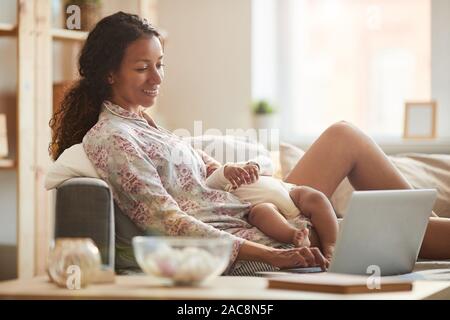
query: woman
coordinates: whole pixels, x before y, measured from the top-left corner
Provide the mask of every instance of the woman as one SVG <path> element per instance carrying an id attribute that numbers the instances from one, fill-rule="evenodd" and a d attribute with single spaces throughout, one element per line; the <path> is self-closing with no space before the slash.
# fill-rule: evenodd
<path id="1" fill-rule="evenodd" d="M 158 32 L 150 25 L 136 16 L 120 12 L 101 20 L 90 33 L 81 53 L 79 61 L 80 80 L 67 94 L 51 122 L 53 137 L 50 148 L 54 160 L 67 148 L 82 141 L 85 151 L 99 174 L 111 187 L 116 203 L 140 228 L 163 234 L 229 238 L 233 241 L 235 250 L 230 263 L 230 272 L 240 269 L 241 261 L 250 260 L 277 267 L 317 266 L 326 267 L 327 262 L 317 248 L 298 248 L 282 249 L 281 245 L 254 229 L 242 218 L 248 213 L 249 207 L 227 192 L 207 188 L 204 182 L 207 170 L 214 162 L 203 154 L 197 152 L 166 130 L 160 127 L 142 110 L 154 104 L 164 75 L 163 50 Z M 321 191 L 322 196 L 330 197 L 341 180 L 347 175 L 356 189 L 392 189 L 411 188 L 390 163 L 380 149 L 365 135 L 349 124 L 343 122 L 334 125 L 324 132 L 299 162 L 285 181 L 299 185 L 307 185 Z M 437 258 L 450 257 L 450 220 L 434 218 L 430 222 L 421 252 L 422 257 Z"/>

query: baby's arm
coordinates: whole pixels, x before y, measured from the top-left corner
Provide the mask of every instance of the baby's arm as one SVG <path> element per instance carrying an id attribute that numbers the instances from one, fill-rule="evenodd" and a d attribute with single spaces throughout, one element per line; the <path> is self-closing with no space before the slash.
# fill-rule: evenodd
<path id="1" fill-rule="evenodd" d="M 310 218 L 314 228 L 317 232 L 323 254 L 327 259 L 331 259 L 338 233 L 338 224 L 335 212 L 329 200 L 322 192 L 307 186 L 301 186 L 291 190 L 290 195 L 292 199 L 303 215 Z"/>
<path id="2" fill-rule="evenodd" d="M 224 166 L 220 166 L 219 168 L 214 171 L 208 176 L 206 180 L 206 184 L 209 188 L 222 190 L 229 191 L 229 190 L 231 186 L 230 182 L 225 178 L 224 173 Z"/>

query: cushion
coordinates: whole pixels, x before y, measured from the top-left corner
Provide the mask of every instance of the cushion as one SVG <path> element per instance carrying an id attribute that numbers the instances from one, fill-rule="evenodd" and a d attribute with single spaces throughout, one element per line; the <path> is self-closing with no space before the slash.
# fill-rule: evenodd
<path id="1" fill-rule="evenodd" d="M 272 154 L 261 144 L 244 136 L 233 136 L 227 135 L 223 136 L 215 135 L 202 135 L 204 136 L 187 137 L 183 138 L 194 147 L 202 150 L 222 163 L 233 162 L 239 162 L 253 160 L 257 161 L 260 165 L 263 172 L 269 175 L 273 174 L 274 167 L 272 163 Z M 98 174 L 88 158 L 81 143 L 72 146 L 64 151 L 60 156 L 50 167 L 45 179 L 45 187 L 47 190 L 55 188 L 60 184 L 66 180 L 75 177 L 88 177 L 99 178 Z"/>
<path id="2" fill-rule="evenodd" d="M 272 160 L 272 155 L 270 151 L 261 144 L 247 136 L 217 135 L 200 135 L 202 136 L 184 137 L 184 140 L 190 143 L 193 148 L 202 150 L 209 155 L 223 164 L 230 162 L 245 162 L 251 160 L 257 161 L 260 166 L 263 174 L 272 175 L 274 171 L 274 166 Z"/>
<path id="3" fill-rule="evenodd" d="M 280 165 L 281 175 L 284 179 L 295 166 L 299 160 L 304 154 L 305 152 L 301 149 L 291 144 L 287 143 L 281 142 L 279 147 L 280 159 Z"/>
<path id="4" fill-rule="evenodd" d="M 424 188 L 433 188 L 437 189 L 438 195 L 433 209 L 438 216 L 445 217 L 450 217 L 450 155 L 440 154 L 427 154 L 409 153 L 411 154 L 392 155 L 388 157 L 400 172 L 411 184 L 415 189 Z M 280 159 L 282 175 L 284 177 L 292 170 L 298 161 L 304 154 L 305 152 L 299 148 L 290 144 L 282 143 L 280 146 Z M 354 189 L 346 177 L 339 185 L 330 199 L 338 216 L 342 217 L 344 214 L 352 193 Z"/>
<path id="5" fill-rule="evenodd" d="M 87 156 L 81 143 L 80 144 L 76 144 L 65 150 L 53 164 L 49 168 L 45 181 L 45 188 L 48 190 L 58 187 L 63 182 L 74 177 L 85 177 L 100 178 Z"/>

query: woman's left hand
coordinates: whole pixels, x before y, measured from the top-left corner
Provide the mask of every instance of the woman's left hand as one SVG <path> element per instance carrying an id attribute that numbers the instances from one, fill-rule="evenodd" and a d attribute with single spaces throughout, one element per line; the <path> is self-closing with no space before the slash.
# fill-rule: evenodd
<path id="1" fill-rule="evenodd" d="M 325 271 L 329 266 L 329 262 L 322 254 L 318 248 L 300 247 L 302 248 L 284 249 L 274 249 L 269 260 L 270 264 L 271 264 L 282 269 L 285 268 L 308 267 L 314 267 L 318 266 Z"/>
<path id="2" fill-rule="evenodd" d="M 207 178 L 216 170 L 221 166 L 220 163 L 216 162 L 211 162 L 206 164 L 206 176 Z"/>

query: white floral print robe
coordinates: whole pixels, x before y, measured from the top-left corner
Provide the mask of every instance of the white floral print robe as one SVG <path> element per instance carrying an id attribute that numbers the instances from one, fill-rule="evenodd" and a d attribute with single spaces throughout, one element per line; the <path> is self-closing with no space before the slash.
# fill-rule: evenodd
<path id="1" fill-rule="evenodd" d="M 205 184 L 206 168 L 201 156 L 186 142 L 177 136 L 160 127 L 154 128 L 145 118 L 105 100 L 97 123 L 86 135 L 83 140 L 83 145 L 86 152 L 101 178 L 107 182 L 112 191 L 114 199 L 124 214 L 128 215 L 135 224 L 142 229 L 158 234 L 174 236 L 221 237 L 233 239 L 234 250 L 230 263 L 231 267 L 236 258 L 238 250 L 244 239 L 271 246 L 282 245 L 268 237 L 247 222 L 245 218 L 249 211 L 250 204 L 241 202 L 232 194 L 222 190 L 209 189 Z"/>

